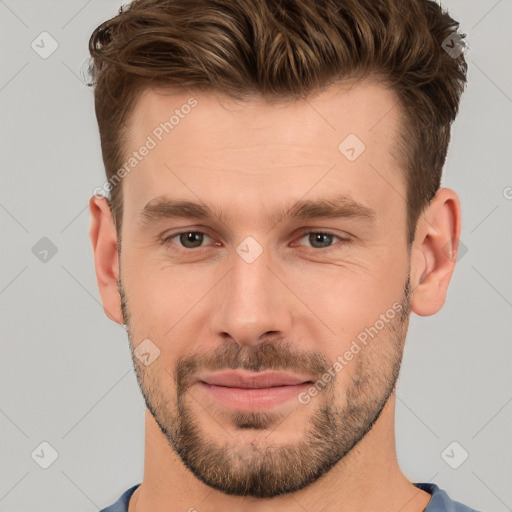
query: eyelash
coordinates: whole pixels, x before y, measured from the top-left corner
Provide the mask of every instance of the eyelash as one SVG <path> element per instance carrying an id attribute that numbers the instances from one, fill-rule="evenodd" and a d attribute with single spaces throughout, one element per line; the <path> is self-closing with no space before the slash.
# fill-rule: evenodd
<path id="1" fill-rule="evenodd" d="M 314 234 L 318 234 L 327 235 L 337 239 L 341 245 L 345 245 L 351 241 L 349 238 L 344 238 L 336 234 L 329 231 L 305 231 L 300 234 L 298 240 L 303 238 L 307 235 Z M 171 243 L 171 240 L 183 234 L 193 233 L 196 234 L 205 234 L 203 235 L 210 236 L 206 233 L 201 231 L 191 230 L 185 230 L 187 231 L 182 231 L 171 234 L 163 238 L 161 242 L 163 245 Z M 321 251 L 326 252 L 332 249 L 334 249 L 336 244 L 330 246 L 325 248 L 320 248 L 308 247 L 308 249 L 315 251 Z M 191 248 L 179 247 L 179 249 L 174 249 L 177 250 L 192 251 L 196 250 L 205 249 L 205 246 L 195 248 Z"/>

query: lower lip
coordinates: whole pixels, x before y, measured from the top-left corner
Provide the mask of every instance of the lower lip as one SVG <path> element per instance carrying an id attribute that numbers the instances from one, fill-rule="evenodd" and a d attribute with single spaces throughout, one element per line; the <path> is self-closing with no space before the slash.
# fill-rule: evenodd
<path id="1" fill-rule="evenodd" d="M 251 411 L 255 409 L 262 410 L 266 410 L 284 403 L 294 398 L 311 386 L 311 383 L 305 383 L 297 385 L 289 385 L 254 389 L 226 387 L 199 382 L 199 386 L 220 403 L 230 408 L 234 408 L 238 410 Z"/>

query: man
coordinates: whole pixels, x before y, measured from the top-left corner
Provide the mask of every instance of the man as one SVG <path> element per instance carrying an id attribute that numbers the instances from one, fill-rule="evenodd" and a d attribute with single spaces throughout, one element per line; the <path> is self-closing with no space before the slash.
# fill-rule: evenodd
<path id="1" fill-rule="evenodd" d="M 457 23 L 434 2 L 425 0 L 290 0 L 137 0 L 95 30 L 90 41 L 96 112 L 108 182 L 90 199 L 92 244 L 100 293 L 107 317 L 127 327 L 134 368 L 147 407 L 144 479 L 103 512 L 244 511 L 471 511 L 433 483 L 411 483 L 400 470 L 396 455 L 394 425 L 395 390 L 411 312 L 425 317 L 441 310 L 454 269 L 462 215 L 456 192 L 440 186 L 441 172 L 467 72 Z"/>

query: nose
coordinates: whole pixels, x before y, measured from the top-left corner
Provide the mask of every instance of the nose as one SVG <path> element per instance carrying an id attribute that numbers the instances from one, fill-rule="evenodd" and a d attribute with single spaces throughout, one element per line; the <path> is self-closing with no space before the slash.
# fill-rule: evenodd
<path id="1" fill-rule="evenodd" d="M 233 267 L 217 290 L 217 307 L 211 322 L 215 335 L 225 338 L 229 337 L 241 345 L 256 345 L 262 343 L 269 333 L 279 337 L 289 335 L 292 324 L 291 294 L 278 275 L 279 271 L 271 267 L 271 259 L 264 250 L 255 260 L 249 263 L 236 253 L 233 256 Z"/>

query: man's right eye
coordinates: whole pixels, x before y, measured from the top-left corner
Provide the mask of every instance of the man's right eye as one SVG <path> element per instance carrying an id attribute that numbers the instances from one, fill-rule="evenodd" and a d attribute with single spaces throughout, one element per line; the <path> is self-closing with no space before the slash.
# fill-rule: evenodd
<path id="1" fill-rule="evenodd" d="M 202 247 L 202 243 L 205 237 L 210 238 L 209 236 L 202 232 L 189 230 L 187 231 L 183 231 L 168 235 L 162 241 L 163 244 L 167 244 L 172 243 L 186 249 L 191 249 L 198 248 Z M 178 241 L 174 241 L 175 238 Z"/>

